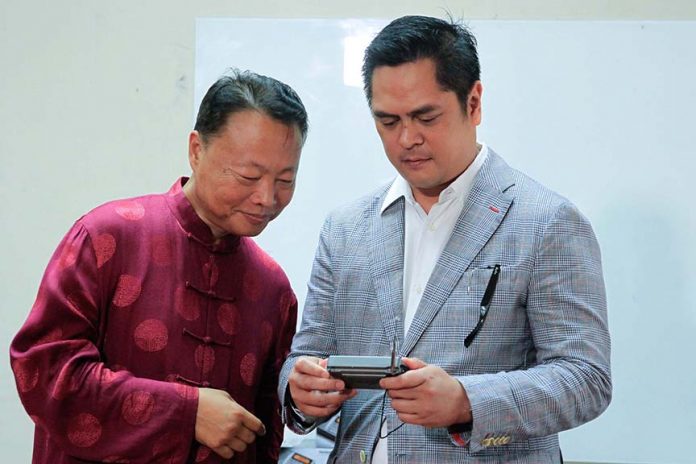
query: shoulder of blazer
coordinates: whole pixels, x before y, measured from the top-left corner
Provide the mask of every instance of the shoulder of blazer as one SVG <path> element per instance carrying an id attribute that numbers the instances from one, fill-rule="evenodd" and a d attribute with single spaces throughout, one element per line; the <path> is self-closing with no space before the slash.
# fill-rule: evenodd
<path id="1" fill-rule="evenodd" d="M 572 204 L 567 198 L 552 190 L 526 174 L 508 165 L 500 155 L 490 150 L 489 157 L 479 173 L 487 183 L 492 184 L 494 188 L 513 197 L 516 209 L 531 207 L 538 212 L 545 211 L 556 211 L 562 204 Z"/>

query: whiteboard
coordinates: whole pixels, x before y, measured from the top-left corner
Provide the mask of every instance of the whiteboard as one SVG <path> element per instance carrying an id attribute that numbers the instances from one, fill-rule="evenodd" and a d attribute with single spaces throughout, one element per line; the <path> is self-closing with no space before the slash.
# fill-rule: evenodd
<path id="1" fill-rule="evenodd" d="M 612 340 L 613 401 L 607 411 L 595 421 L 560 435 L 566 460 L 621 463 L 693 463 L 692 445 L 696 435 L 696 361 L 696 250 L 696 210 L 690 181 L 696 172 L 694 143 L 696 96 L 696 22 L 472 21 L 470 25 L 478 39 L 484 88 L 483 121 L 478 136 L 513 165 L 575 202 L 592 221 L 602 249 Z M 310 115 L 310 133 L 303 153 L 295 198 L 285 211 L 257 240 L 283 265 L 302 304 L 321 223 L 331 209 L 362 195 L 394 176 L 374 129 L 357 75 L 363 46 L 387 22 L 380 20 L 304 20 L 202 18 L 197 21 L 195 92 L 196 109 L 207 88 L 231 65 L 279 78 L 298 91 Z"/>

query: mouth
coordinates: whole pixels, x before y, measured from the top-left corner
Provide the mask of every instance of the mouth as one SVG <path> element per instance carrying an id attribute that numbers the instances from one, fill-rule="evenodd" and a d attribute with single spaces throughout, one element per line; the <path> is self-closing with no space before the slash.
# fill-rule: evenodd
<path id="1" fill-rule="evenodd" d="M 432 159 L 428 157 L 410 157 L 408 158 L 404 158 L 401 160 L 402 164 L 408 168 L 417 169 L 421 167 Z"/>
<path id="2" fill-rule="evenodd" d="M 269 214 L 255 214 L 246 212 L 242 212 L 243 215 L 250 223 L 258 225 L 263 224 L 269 222 L 272 216 Z"/>

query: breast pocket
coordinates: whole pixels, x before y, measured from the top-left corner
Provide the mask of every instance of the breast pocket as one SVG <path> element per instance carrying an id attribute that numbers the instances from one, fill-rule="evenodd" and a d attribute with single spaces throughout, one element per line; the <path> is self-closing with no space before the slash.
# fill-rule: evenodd
<path id="1" fill-rule="evenodd" d="M 468 373 L 495 372 L 521 368 L 527 361 L 527 355 L 532 344 L 526 310 L 527 289 L 529 284 L 530 272 L 511 266 L 501 266 L 494 286 L 489 289 L 490 295 L 487 312 L 482 316 L 481 308 L 487 288 L 492 284 L 494 265 L 471 268 L 464 273 L 445 304 L 434 320 L 431 328 L 434 339 L 438 333 L 441 341 L 437 343 L 447 365 L 440 365 L 455 372 Z M 465 346 L 465 340 L 469 335 L 474 335 L 469 347 Z"/>

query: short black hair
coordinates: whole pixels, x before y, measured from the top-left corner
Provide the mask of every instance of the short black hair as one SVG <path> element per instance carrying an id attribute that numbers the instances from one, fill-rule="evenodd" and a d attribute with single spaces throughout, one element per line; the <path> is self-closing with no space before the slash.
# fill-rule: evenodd
<path id="1" fill-rule="evenodd" d="M 306 110 L 300 98 L 294 90 L 288 85 L 275 79 L 246 70 L 230 69 L 209 88 L 200 105 L 194 129 L 198 132 L 204 142 L 219 134 L 231 114 L 246 110 L 254 110 L 259 111 L 289 126 L 295 125 L 300 134 L 301 146 L 306 139 L 308 128 L 308 118 Z"/>
<path id="2" fill-rule="evenodd" d="M 442 88 L 456 93 L 462 109 L 465 109 L 468 95 L 476 81 L 480 80 L 480 68 L 476 39 L 467 27 L 452 19 L 448 21 L 436 18 L 423 16 L 404 16 L 393 21 L 380 31 L 367 48 L 365 52 L 362 70 L 364 89 L 370 107 L 372 103 L 372 78 L 375 68 L 382 66 L 395 66 L 428 58 L 434 61 L 436 68 L 436 80 Z"/>

